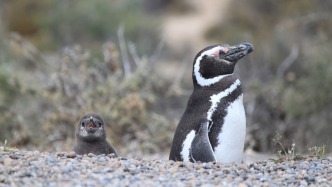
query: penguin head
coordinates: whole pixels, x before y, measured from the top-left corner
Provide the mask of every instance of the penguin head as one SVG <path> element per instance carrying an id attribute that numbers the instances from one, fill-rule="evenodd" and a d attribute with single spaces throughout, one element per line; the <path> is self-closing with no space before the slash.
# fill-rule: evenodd
<path id="1" fill-rule="evenodd" d="M 84 115 L 80 120 L 77 128 L 76 135 L 77 139 L 90 142 L 90 141 L 105 140 L 106 138 L 105 124 L 101 117 L 99 115 L 91 113 Z"/>
<path id="2" fill-rule="evenodd" d="M 196 56 L 194 60 L 193 71 L 193 80 L 197 83 L 202 86 L 207 86 L 219 81 L 223 77 L 228 75 L 233 74 L 236 63 L 242 58 L 249 53 L 253 51 L 253 46 L 248 43 L 244 43 L 238 45 L 232 46 L 225 44 L 213 45 L 205 48 L 199 52 Z"/>

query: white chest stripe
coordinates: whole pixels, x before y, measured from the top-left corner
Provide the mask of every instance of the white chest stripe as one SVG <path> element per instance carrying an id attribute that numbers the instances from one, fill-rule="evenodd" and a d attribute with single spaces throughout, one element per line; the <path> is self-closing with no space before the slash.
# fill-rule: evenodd
<path id="1" fill-rule="evenodd" d="M 241 84 L 239 80 L 236 80 L 231 86 L 222 92 L 219 93 L 211 96 L 210 98 L 211 103 L 212 103 L 210 108 L 208 111 L 208 115 L 207 117 L 209 121 L 212 121 L 212 119 L 211 119 L 214 112 L 217 108 L 218 104 L 222 98 L 226 97 L 226 96 L 232 92 Z M 193 130 L 188 133 L 183 143 L 182 147 L 181 156 L 184 162 L 185 161 L 189 161 L 190 155 L 190 150 L 192 142 L 195 136 L 195 130 Z"/>
<path id="2" fill-rule="evenodd" d="M 183 143 L 182 149 L 181 154 L 180 152 L 182 159 L 183 157 L 183 161 L 189 161 L 190 151 L 191 145 L 193 140 L 195 136 L 195 131 L 193 130 L 188 134 L 187 135 Z"/>
<path id="3" fill-rule="evenodd" d="M 211 119 L 213 114 L 217 108 L 218 104 L 222 98 L 226 97 L 228 95 L 232 92 L 241 84 L 239 80 L 237 79 L 230 87 L 223 91 L 217 94 L 212 95 L 210 98 L 210 102 L 212 103 L 210 109 L 209 109 L 207 114 L 207 118 L 210 122 L 211 121 L 213 120 Z"/>
<path id="4" fill-rule="evenodd" d="M 196 60 L 194 67 L 194 73 L 197 81 L 200 86 L 208 86 L 218 82 L 222 79 L 227 76 L 231 75 L 233 74 L 222 75 L 215 77 L 207 79 L 203 77 L 202 76 L 199 71 L 200 67 L 200 61 L 202 60 L 203 56 L 207 55 L 209 56 L 215 52 L 217 50 L 219 50 L 223 48 L 220 46 L 213 48 L 202 53 Z"/>

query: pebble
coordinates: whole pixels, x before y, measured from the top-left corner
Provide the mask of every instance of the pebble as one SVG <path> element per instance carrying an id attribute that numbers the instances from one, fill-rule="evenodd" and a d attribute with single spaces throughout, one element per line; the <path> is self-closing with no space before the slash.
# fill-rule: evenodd
<path id="1" fill-rule="evenodd" d="M 110 158 L 116 158 L 116 155 L 113 153 L 106 155 Z"/>
<path id="2" fill-rule="evenodd" d="M 73 151 L 72 151 L 68 153 L 67 157 L 70 158 L 75 158 L 76 157 L 76 153 Z"/>
<path id="3" fill-rule="evenodd" d="M 6 158 L 4 158 L 3 162 L 4 166 L 10 166 L 10 165 L 13 161 L 14 160 L 8 157 Z"/>
<path id="4" fill-rule="evenodd" d="M 115 157 L 115 155 L 76 155 L 75 152 L 62 152 L 52 153 L 32 151 L 24 151 L 16 150 L 12 152 L 0 152 L 0 186 L 94 186 L 236 186 L 240 187 L 259 186 L 332 186 L 332 161 L 326 158 L 322 159 L 315 158 L 296 161 L 277 163 L 270 161 L 264 161 L 252 163 L 222 164 L 213 162 L 205 163 L 178 162 L 163 160 L 149 160 L 138 158 L 133 159 L 121 157 Z"/>

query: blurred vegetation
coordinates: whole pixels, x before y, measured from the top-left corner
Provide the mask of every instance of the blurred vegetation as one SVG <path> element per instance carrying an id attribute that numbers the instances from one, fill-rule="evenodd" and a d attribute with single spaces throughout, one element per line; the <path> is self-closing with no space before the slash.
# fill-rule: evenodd
<path id="1" fill-rule="evenodd" d="M 172 134 L 163 132 L 171 132 L 175 125 L 174 121 L 165 118 L 153 109 L 157 99 L 163 96 L 169 86 L 168 82 L 162 80 L 152 71 L 162 49 L 162 44 L 158 38 L 155 19 L 142 11 L 143 1 L 61 1 L 53 0 L 41 2 L 37 0 L 27 1 L 12 1 L 2 2 L 2 14 L 5 28 L 0 30 L 1 66 L 0 76 L 1 90 L 0 94 L 1 128 L 6 130 L 0 132 L 1 142 L 8 138 L 8 143 L 13 146 L 38 148 L 42 150 L 70 150 L 74 140 L 74 131 L 77 122 L 82 115 L 88 112 L 95 112 L 100 114 L 108 124 L 108 136 L 109 140 L 121 154 L 130 153 L 135 155 L 159 152 L 170 145 Z M 68 46 L 62 48 L 61 52 L 48 54 L 50 50 L 59 46 Z"/>
<path id="2" fill-rule="evenodd" d="M 78 42 L 84 46 L 95 47 L 106 40 L 114 40 L 118 39 L 114 35 L 120 25 L 124 26 L 126 31 L 126 35 L 129 39 L 129 41 L 134 40 L 137 45 L 141 46 L 138 50 L 142 53 L 146 53 L 157 45 L 158 21 L 157 17 L 146 14 L 143 10 L 144 1 L 116 0 L 101 0 L 97 1 L 81 0 L 65 1 L 67 0 L 50 0 L 46 1 L 32 0 L 25 1 L 19 0 L 17 1 L 7 1 L 3 3 L 3 15 L 5 20 L 4 24 L 7 30 L 17 32 L 27 37 L 40 48 L 53 50 L 66 45 L 72 45 Z"/>
<path id="3" fill-rule="evenodd" d="M 164 152 L 168 153 L 179 116 L 182 114 L 189 95 L 186 91 L 189 86 L 182 79 L 186 65 L 179 65 L 179 71 L 169 76 L 175 79 L 173 83 L 163 79 L 155 71 L 163 46 L 159 38 L 160 26 L 166 5 L 170 8 L 170 12 L 194 14 L 200 9 L 189 7 L 190 1 L 160 1 L 144 0 L 138 1 L 122 0 L 78 1 L 50 0 L 46 1 L 32 0 L 7 1 L 0 1 L 0 101 L 1 123 L 0 141 L 7 139 L 10 146 L 37 148 L 41 150 L 70 150 L 74 140 L 74 129 L 79 119 L 84 113 L 91 112 L 99 113 L 109 125 L 108 138 L 120 154 L 138 156 L 144 154 Z M 229 3 L 228 12 L 223 14 L 223 20 L 206 31 L 206 40 L 218 43 L 236 44 L 245 41 L 254 43 L 255 51 L 238 64 L 237 70 L 244 87 L 248 130 L 246 147 L 256 151 L 277 153 L 278 147 L 272 140 L 277 130 L 283 138 L 278 143 L 285 145 L 296 144 L 297 151 L 302 152 L 316 145 L 325 145 L 324 150 L 332 150 L 330 121 L 332 121 L 332 68 L 331 64 L 332 32 L 332 2 L 323 0 L 282 1 L 260 0 L 254 1 L 234 0 Z M 175 60 L 171 50 L 166 48 L 167 56 L 161 61 L 166 62 Z M 192 59 L 192 55 L 179 60 Z"/>
<path id="4" fill-rule="evenodd" d="M 256 151 L 272 151 L 276 149 L 275 144 L 270 141 L 274 136 L 276 129 L 289 144 L 296 143 L 298 150 L 303 151 L 314 145 L 327 144 L 330 151 L 332 147 L 331 140 L 332 127 L 330 123 L 332 110 L 332 68 L 331 63 L 332 55 L 331 51 L 332 47 L 332 2 L 321 0 L 288 1 L 284 0 L 280 1 L 262 0 L 250 1 L 235 0 L 230 5 L 230 11 L 235 14 L 229 14 L 225 21 L 218 25 L 208 29 L 206 37 L 211 40 L 230 41 L 230 43 L 238 43 L 244 41 L 252 42 L 256 48 L 248 63 L 239 63 L 241 73 L 240 74 L 246 88 L 246 105 L 248 118 L 249 136 L 248 144 Z"/>
<path id="5" fill-rule="evenodd" d="M 4 84 L 1 89 L 2 98 L 1 103 L 2 116 L 1 123 L 5 125 L 6 131 L 2 131 L 1 138 L 7 138 L 11 145 L 20 146 L 32 145 L 44 150 L 69 149 L 72 144 L 76 123 L 82 115 L 88 112 L 95 112 L 103 116 L 109 127 L 109 140 L 117 147 L 126 147 L 122 152 L 133 152 L 154 153 L 161 150 L 160 148 L 167 147 L 171 141 L 172 135 L 164 132 L 169 132 L 175 124 L 159 114 L 152 109 L 156 99 L 163 96 L 170 84 L 160 79 L 153 72 L 154 62 L 158 57 L 161 47 L 157 48 L 151 56 L 145 57 L 138 56 L 135 45 L 127 42 L 121 36 L 119 39 L 125 47 L 121 52 L 113 42 L 106 42 L 102 48 L 104 59 L 93 57 L 90 52 L 77 45 L 70 47 L 65 47 L 59 55 L 44 57 L 43 53 L 39 53 L 42 57 L 33 60 L 35 68 L 28 70 L 23 67 L 15 66 L 15 75 L 9 65 L 4 62 L 1 67 L 8 70 L 3 79 Z M 127 61 L 120 61 L 121 54 L 126 56 Z M 17 94 L 11 94 L 14 89 Z M 67 145 L 61 145 L 64 141 Z"/>

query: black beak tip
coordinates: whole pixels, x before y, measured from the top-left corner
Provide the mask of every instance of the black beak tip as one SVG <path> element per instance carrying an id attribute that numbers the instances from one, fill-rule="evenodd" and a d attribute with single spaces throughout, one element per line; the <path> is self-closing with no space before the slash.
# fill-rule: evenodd
<path id="1" fill-rule="evenodd" d="M 244 44 L 241 44 L 245 46 L 245 50 L 249 51 L 247 52 L 249 53 L 253 51 L 254 49 L 253 45 L 249 43 L 242 43 Z"/>

